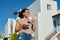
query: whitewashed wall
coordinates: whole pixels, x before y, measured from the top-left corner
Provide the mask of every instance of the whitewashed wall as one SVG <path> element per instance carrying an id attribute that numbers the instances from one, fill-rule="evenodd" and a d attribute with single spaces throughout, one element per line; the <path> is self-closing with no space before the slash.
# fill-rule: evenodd
<path id="1" fill-rule="evenodd" d="M 45 40 L 46 37 L 51 33 L 53 32 L 54 26 L 53 26 L 53 20 L 52 17 L 53 15 L 57 14 L 57 2 L 52 0 L 36 0 L 34 3 L 29 6 L 28 8 L 31 10 L 31 14 L 32 16 L 36 16 L 38 18 L 36 20 L 37 31 L 38 31 L 38 33 L 36 32 L 36 40 Z M 51 10 L 47 10 L 47 4 L 50 4 L 51 5 Z M 39 35 L 37 36 L 37 35 Z M 37 38 L 38 37 L 38 38 Z"/>

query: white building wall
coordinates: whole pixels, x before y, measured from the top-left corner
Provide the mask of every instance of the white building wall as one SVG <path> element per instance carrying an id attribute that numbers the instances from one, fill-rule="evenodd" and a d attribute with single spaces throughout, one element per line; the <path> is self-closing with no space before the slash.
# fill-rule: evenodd
<path id="1" fill-rule="evenodd" d="M 36 19 L 36 23 L 38 30 L 37 31 L 39 32 L 35 34 L 37 35 L 38 34 L 38 40 L 45 40 L 45 39 L 48 35 L 54 31 L 53 29 L 54 29 L 52 16 L 56 14 L 57 14 L 57 2 L 56 1 L 48 0 L 36 0 L 32 5 L 28 7 L 31 11 L 33 13 L 30 15 L 38 17 Z M 51 5 L 51 9 L 49 10 L 47 10 L 47 4 L 50 4 Z M 37 21 L 38 19 L 38 23 Z M 40 3 L 40 4 L 39 5 L 39 3 Z M 37 8 L 37 6 L 38 6 L 38 7 Z M 36 10 L 37 9 L 39 10 Z M 36 37 L 37 37 L 37 36 L 36 35 Z M 36 38 L 36 40 L 37 40 L 37 39 Z"/>
<path id="2" fill-rule="evenodd" d="M 5 37 L 10 37 L 11 32 L 10 28 L 11 30 L 10 25 L 10 19 L 8 19 L 6 24 L 5 25 Z"/>
<path id="3" fill-rule="evenodd" d="M 51 10 L 47 10 L 47 13 L 50 13 L 48 14 L 52 16 L 57 14 L 57 2 L 55 1 L 48 1 L 46 4 L 46 5 L 49 4 L 51 5 Z"/>
<path id="4" fill-rule="evenodd" d="M 46 37 L 51 33 L 52 33 L 54 28 L 53 23 L 52 15 L 53 15 L 57 14 L 57 10 L 55 9 L 57 9 L 57 5 L 55 1 L 50 1 L 40 0 L 41 8 L 40 7 L 41 11 L 41 14 L 37 14 L 39 15 L 38 18 L 39 19 L 38 22 L 40 21 L 40 23 L 38 23 L 40 27 L 40 29 L 39 27 L 40 32 L 39 36 L 42 36 L 37 38 L 39 39 L 37 40 L 45 40 Z M 49 11 L 47 8 L 47 4 L 50 4 L 51 5 L 51 9 Z"/>
<path id="5" fill-rule="evenodd" d="M 60 14 L 60 9 L 57 9 L 57 13 Z"/>
<path id="6" fill-rule="evenodd" d="M 38 12 L 40 12 L 40 0 L 37 0 L 29 6 L 28 9 L 30 9 L 31 15 L 32 16 L 35 18 L 36 29 L 35 36 L 35 40 L 38 40 L 38 20 L 37 15 L 38 17 Z"/>
<path id="7" fill-rule="evenodd" d="M 40 12 L 40 0 L 37 0 L 29 6 L 28 9 L 30 9 L 31 15 L 32 16 L 36 17 L 38 12 Z"/>
<path id="8" fill-rule="evenodd" d="M 16 20 L 11 18 L 8 18 L 7 23 L 5 25 L 5 37 L 10 37 L 12 33 L 16 32 L 15 31 Z M 12 31 L 11 32 L 11 30 L 12 30 Z"/>

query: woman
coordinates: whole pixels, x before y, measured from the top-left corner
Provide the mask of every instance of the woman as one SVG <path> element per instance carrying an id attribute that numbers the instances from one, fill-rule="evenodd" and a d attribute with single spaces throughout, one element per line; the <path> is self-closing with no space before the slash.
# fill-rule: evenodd
<path id="1" fill-rule="evenodd" d="M 20 33 L 18 35 L 18 40 L 32 40 L 31 34 L 36 30 L 36 28 L 34 22 L 34 18 L 31 19 L 33 20 L 29 20 L 29 18 L 28 18 L 30 15 L 29 9 L 25 8 L 24 10 L 23 8 L 21 12 L 19 12 L 19 18 L 16 23 L 15 33 L 16 32 Z"/>

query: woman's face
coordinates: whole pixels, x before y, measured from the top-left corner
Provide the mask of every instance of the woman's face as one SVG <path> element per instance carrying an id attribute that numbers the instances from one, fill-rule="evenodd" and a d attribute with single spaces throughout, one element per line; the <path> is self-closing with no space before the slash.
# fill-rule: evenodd
<path id="1" fill-rule="evenodd" d="M 29 10 L 24 10 L 26 11 L 22 14 L 26 17 L 29 17 L 30 15 L 30 14 Z"/>

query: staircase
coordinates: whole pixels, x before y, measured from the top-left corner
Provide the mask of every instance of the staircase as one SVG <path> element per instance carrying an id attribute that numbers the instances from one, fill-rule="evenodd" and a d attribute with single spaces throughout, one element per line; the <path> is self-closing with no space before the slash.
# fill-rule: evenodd
<path id="1" fill-rule="evenodd" d="M 49 40 L 58 32 L 54 32 L 52 33 L 48 36 L 47 36 L 45 40 Z"/>
<path id="2" fill-rule="evenodd" d="M 48 36 L 45 40 L 60 40 L 60 32 L 54 32 Z"/>
<path id="3" fill-rule="evenodd" d="M 60 40 L 60 32 L 58 32 L 49 40 Z"/>

